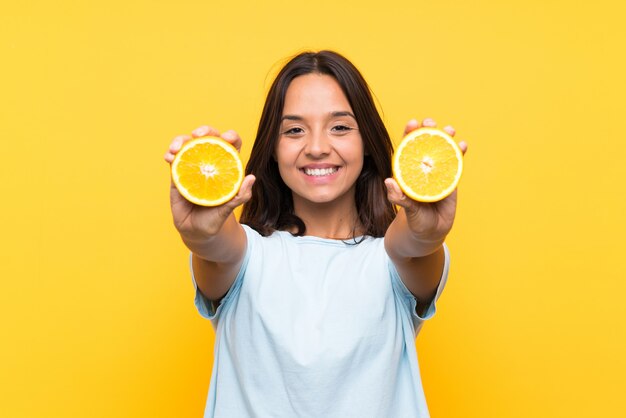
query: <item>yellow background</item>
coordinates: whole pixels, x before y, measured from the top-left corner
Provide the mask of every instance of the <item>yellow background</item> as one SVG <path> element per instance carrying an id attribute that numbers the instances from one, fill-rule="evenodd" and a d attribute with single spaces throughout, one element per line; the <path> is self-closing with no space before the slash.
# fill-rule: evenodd
<path id="1" fill-rule="evenodd" d="M 210 375 L 213 330 L 194 310 L 186 251 L 172 225 L 168 205 L 168 167 L 161 159 L 172 137 L 206 123 L 238 130 L 244 139 L 244 156 L 249 153 L 265 93 L 279 61 L 303 49 L 333 48 L 347 55 L 363 72 L 380 102 L 388 128 L 397 142 L 407 119 L 430 117 L 457 128 L 457 138 L 470 142 L 456 225 L 448 241 L 453 257 L 451 276 L 436 317 L 424 329 L 417 342 L 427 398 L 433 417 L 626 417 L 625 248 L 624 98 L 626 94 L 624 7 L 618 0 L 578 1 L 332 1 L 300 2 L 273 0 L 264 2 L 108 0 L 98 1 L 5 1 L 0 10 L 0 114 L 1 162 L 0 417 L 199 417 L 203 410 Z"/>

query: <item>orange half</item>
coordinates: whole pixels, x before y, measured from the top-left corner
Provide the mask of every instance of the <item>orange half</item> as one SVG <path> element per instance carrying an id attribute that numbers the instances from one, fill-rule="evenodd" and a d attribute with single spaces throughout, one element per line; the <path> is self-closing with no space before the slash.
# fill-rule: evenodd
<path id="1" fill-rule="evenodd" d="M 219 137 L 202 137 L 187 142 L 176 155 L 171 166 L 172 178 L 175 185 L 181 194 L 192 203 L 203 206 L 218 206 L 231 200 L 238 192 L 244 177 L 244 170 L 238 151 L 229 143 Z"/>
<path id="2" fill-rule="evenodd" d="M 395 152 L 393 158 L 393 169 L 394 177 L 405 194 L 412 199 L 421 202 L 435 202 L 443 199 L 452 193 L 458 185 L 463 169 L 463 156 L 461 150 L 451 136 L 437 128 L 420 128 L 411 132 L 405 136 Z"/>

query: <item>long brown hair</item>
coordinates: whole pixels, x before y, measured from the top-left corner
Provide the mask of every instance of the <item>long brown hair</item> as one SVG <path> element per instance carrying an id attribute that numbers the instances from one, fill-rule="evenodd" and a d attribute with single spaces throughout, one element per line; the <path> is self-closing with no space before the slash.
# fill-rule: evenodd
<path id="1" fill-rule="evenodd" d="M 355 200 L 358 217 L 366 235 L 382 237 L 395 216 L 395 207 L 387 200 L 384 179 L 391 176 L 391 158 L 393 151 L 393 144 L 373 101 L 368 85 L 356 67 L 344 57 L 334 51 L 322 51 L 318 52 L 304 52 L 291 59 L 281 70 L 274 81 L 269 91 L 260 120 L 257 134 L 246 169 L 246 174 L 255 174 L 256 181 L 252 189 L 252 198 L 244 205 L 240 219 L 241 223 L 247 224 L 265 237 L 276 230 L 298 229 L 295 235 L 304 235 L 306 228 L 305 224 L 294 212 L 292 193 L 280 176 L 277 164 L 272 157 L 280 134 L 280 127 L 286 92 L 293 79 L 299 76 L 313 73 L 332 76 L 341 87 L 354 113 L 363 142 L 365 155 L 363 169 L 356 183 Z"/>

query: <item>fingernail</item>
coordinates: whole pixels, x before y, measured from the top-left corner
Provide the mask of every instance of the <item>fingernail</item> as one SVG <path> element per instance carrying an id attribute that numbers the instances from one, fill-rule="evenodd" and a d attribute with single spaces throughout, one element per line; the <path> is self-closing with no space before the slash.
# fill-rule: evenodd
<path id="1" fill-rule="evenodd" d="M 435 121 L 431 118 L 427 118 L 423 120 L 423 125 L 428 126 L 432 126 L 436 125 Z"/>
<path id="2" fill-rule="evenodd" d="M 207 134 L 208 132 L 208 128 L 206 127 L 199 127 L 193 131 L 193 134 L 196 136 L 203 136 Z"/>
<path id="3" fill-rule="evenodd" d="M 182 139 L 178 138 L 176 138 L 170 147 L 170 151 L 174 152 L 179 150 L 182 144 Z"/>

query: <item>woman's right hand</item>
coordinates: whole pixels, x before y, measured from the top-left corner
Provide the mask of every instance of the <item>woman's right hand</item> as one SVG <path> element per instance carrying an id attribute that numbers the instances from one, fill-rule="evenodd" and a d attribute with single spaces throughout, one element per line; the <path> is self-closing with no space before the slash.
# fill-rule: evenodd
<path id="1" fill-rule="evenodd" d="M 251 197 L 251 189 L 256 177 L 248 175 L 244 179 L 238 193 L 234 198 L 220 206 L 212 207 L 207 207 L 196 205 L 190 202 L 181 195 L 171 180 L 170 189 L 170 202 L 174 223 L 184 241 L 188 243 L 201 242 L 217 234 L 236 207 L 248 201 Z M 175 156 L 180 150 L 184 143 L 192 139 L 207 136 L 220 136 L 219 130 L 209 126 L 201 126 L 193 131 L 191 135 L 181 135 L 174 138 L 164 158 L 171 165 Z M 239 152 L 242 142 L 238 134 L 231 130 L 223 133 L 221 138 L 232 144 Z"/>

